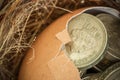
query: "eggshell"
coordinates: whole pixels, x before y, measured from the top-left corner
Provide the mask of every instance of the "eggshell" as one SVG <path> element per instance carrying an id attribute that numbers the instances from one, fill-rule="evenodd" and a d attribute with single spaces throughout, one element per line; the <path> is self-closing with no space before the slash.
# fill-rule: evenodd
<path id="1" fill-rule="evenodd" d="M 37 38 L 35 42 L 32 46 L 33 47 L 35 52 L 33 53 L 33 51 L 31 48 L 27 53 L 27 54 L 24 59 L 20 69 L 18 80 L 80 80 L 79 74 L 76 67 L 74 65 L 64 54 L 64 52 L 59 50 L 62 44 L 63 44 L 56 36 L 59 32 L 63 31 L 66 27 L 66 24 L 70 17 L 82 11 L 84 9 L 79 9 L 81 10 L 77 10 L 72 13 L 69 13 L 63 16 L 47 27 Z M 31 61 L 30 58 L 34 56 L 33 55 L 34 54 L 35 56 Z M 62 68 L 59 66 L 66 65 Z M 59 52 L 59 54 L 56 58 L 56 53 L 57 55 Z M 53 62 L 51 62 L 51 64 L 48 62 L 52 61 L 53 60 Z M 61 70 L 63 69 L 63 73 Z M 62 37 L 65 38 L 65 37 L 66 36 Z M 58 63 L 56 62 L 57 60 L 58 62 Z"/>

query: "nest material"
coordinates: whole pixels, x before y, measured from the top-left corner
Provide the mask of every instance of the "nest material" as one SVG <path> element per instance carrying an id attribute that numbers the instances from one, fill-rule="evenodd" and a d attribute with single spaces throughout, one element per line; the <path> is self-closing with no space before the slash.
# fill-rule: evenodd
<path id="1" fill-rule="evenodd" d="M 12 2 L 10 6 L 6 8 L 3 8 L 1 11 L 4 9 L 4 12 L 1 13 L 1 18 L 0 29 L 0 71 L 1 69 L 0 75 L 0 79 L 5 80 L 12 80 L 12 78 L 15 79 L 14 76 L 16 76 L 16 74 L 18 70 L 19 65 L 21 61 L 25 54 L 24 54 L 27 49 L 28 48 L 32 48 L 31 45 L 37 33 L 40 29 L 43 23 L 44 24 L 46 20 L 50 15 L 52 12 L 54 8 L 52 6 L 56 5 L 57 0 L 50 0 L 52 1 L 46 0 L 30 1 L 26 2 L 19 0 L 15 0 L 13 1 L 11 0 Z M 2 17 L 3 16 L 4 14 L 4 17 Z M 7 4 L 9 4 L 8 2 Z"/>
<path id="2" fill-rule="evenodd" d="M 31 46 L 31 45 L 34 41 L 38 33 L 40 33 L 43 29 L 57 18 L 62 15 L 68 12 L 72 12 L 70 11 L 73 10 L 77 9 L 81 7 L 89 6 L 102 5 L 102 2 L 99 0 L 98 1 L 94 0 L 4 0 L 6 1 L 2 0 L 0 2 L 0 80 L 13 80 L 17 79 L 16 77 L 19 70 L 19 67 L 22 60 L 25 55 L 25 51 L 26 52 L 28 48 L 32 48 L 34 54 L 34 50 Z M 31 59 L 33 59 L 32 57 Z M 33 56 L 34 58 L 34 55 Z"/>

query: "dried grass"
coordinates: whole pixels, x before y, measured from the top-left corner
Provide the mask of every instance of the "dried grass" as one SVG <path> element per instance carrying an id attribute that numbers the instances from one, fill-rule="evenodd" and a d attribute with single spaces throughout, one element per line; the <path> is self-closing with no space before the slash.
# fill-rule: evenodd
<path id="1" fill-rule="evenodd" d="M 1 68 L 3 68 L 9 72 L 10 73 L 4 73 L 6 72 L 4 71 L 0 72 L 2 74 L 4 74 L 4 75 L 0 76 L 5 78 L 1 80 L 7 80 L 10 78 L 7 79 L 3 76 L 6 74 L 11 77 L 10 74 L 12 75 L 16 73 L 16 69 L 17 69 L 22 58 L 25 54 L 24 53 L 28 47 L 29 48 L 30 48 L 33 41 L 42 24 L 44 24 L 46 19 L 49 17 L 52 12 L 54 8 L 48 7 L 51 6 L 52 6 L 56 4 L 57 0 L 52 0 L 48 1 L 46 0 L 42 0 L 32 1 L 24 4 L 23 5 L 21 0 L 15 0 L 9 7 L 6 11 L 6 9 L 4 9 L 4 14 L 5 14 L 1 21 L 0 26 L 0 60 L 0 64 Z"/>

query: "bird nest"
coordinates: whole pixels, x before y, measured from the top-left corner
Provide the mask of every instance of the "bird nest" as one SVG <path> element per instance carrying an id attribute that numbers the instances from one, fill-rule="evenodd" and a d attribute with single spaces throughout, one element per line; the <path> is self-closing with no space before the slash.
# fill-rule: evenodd
<path id="1" fill-rule="evenodd" d="M 2 0 L 0 2 L 0 80 L 13 80 L 17 79 L 17 76 L 21 62 L 24 57 L 26 52 L 29 48 L 33 49 L 33 54 L 34 52 L 34 50 L 31 45 L 35 40 L 36 36 L 43 30 L 51 23 L 56 19 L 62 15 L 66 13 L 71 12 L 76 9 L 83 7 L 94 6 L 99 5 L 103 5 L 103 1 L 99 0 L 4 0 L 6 1 Z M 111 5 L 114 7 L 116 6 Z"/>

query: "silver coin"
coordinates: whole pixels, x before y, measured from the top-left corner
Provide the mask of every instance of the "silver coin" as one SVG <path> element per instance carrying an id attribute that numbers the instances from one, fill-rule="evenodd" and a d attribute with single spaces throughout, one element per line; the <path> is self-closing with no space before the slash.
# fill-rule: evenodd
<path id="1" fill-rule="evenodd" d="M 84 13 L 79 15 L 78 15 L 72 18 L 68 23 L 67 28 L 70 36 L 72 40 L 72 42 L 71 42 L 66 45 L 65 44 L 66 53 L 69 57 L 74 63 L 78 68 L 83 69 L 89 68 L 98 63 L 101 58 L 101 57 L 103 54 L 107 44 L 107 33 L 105 28 L 102 22 L 94 16 L 86 13 Z"/>

